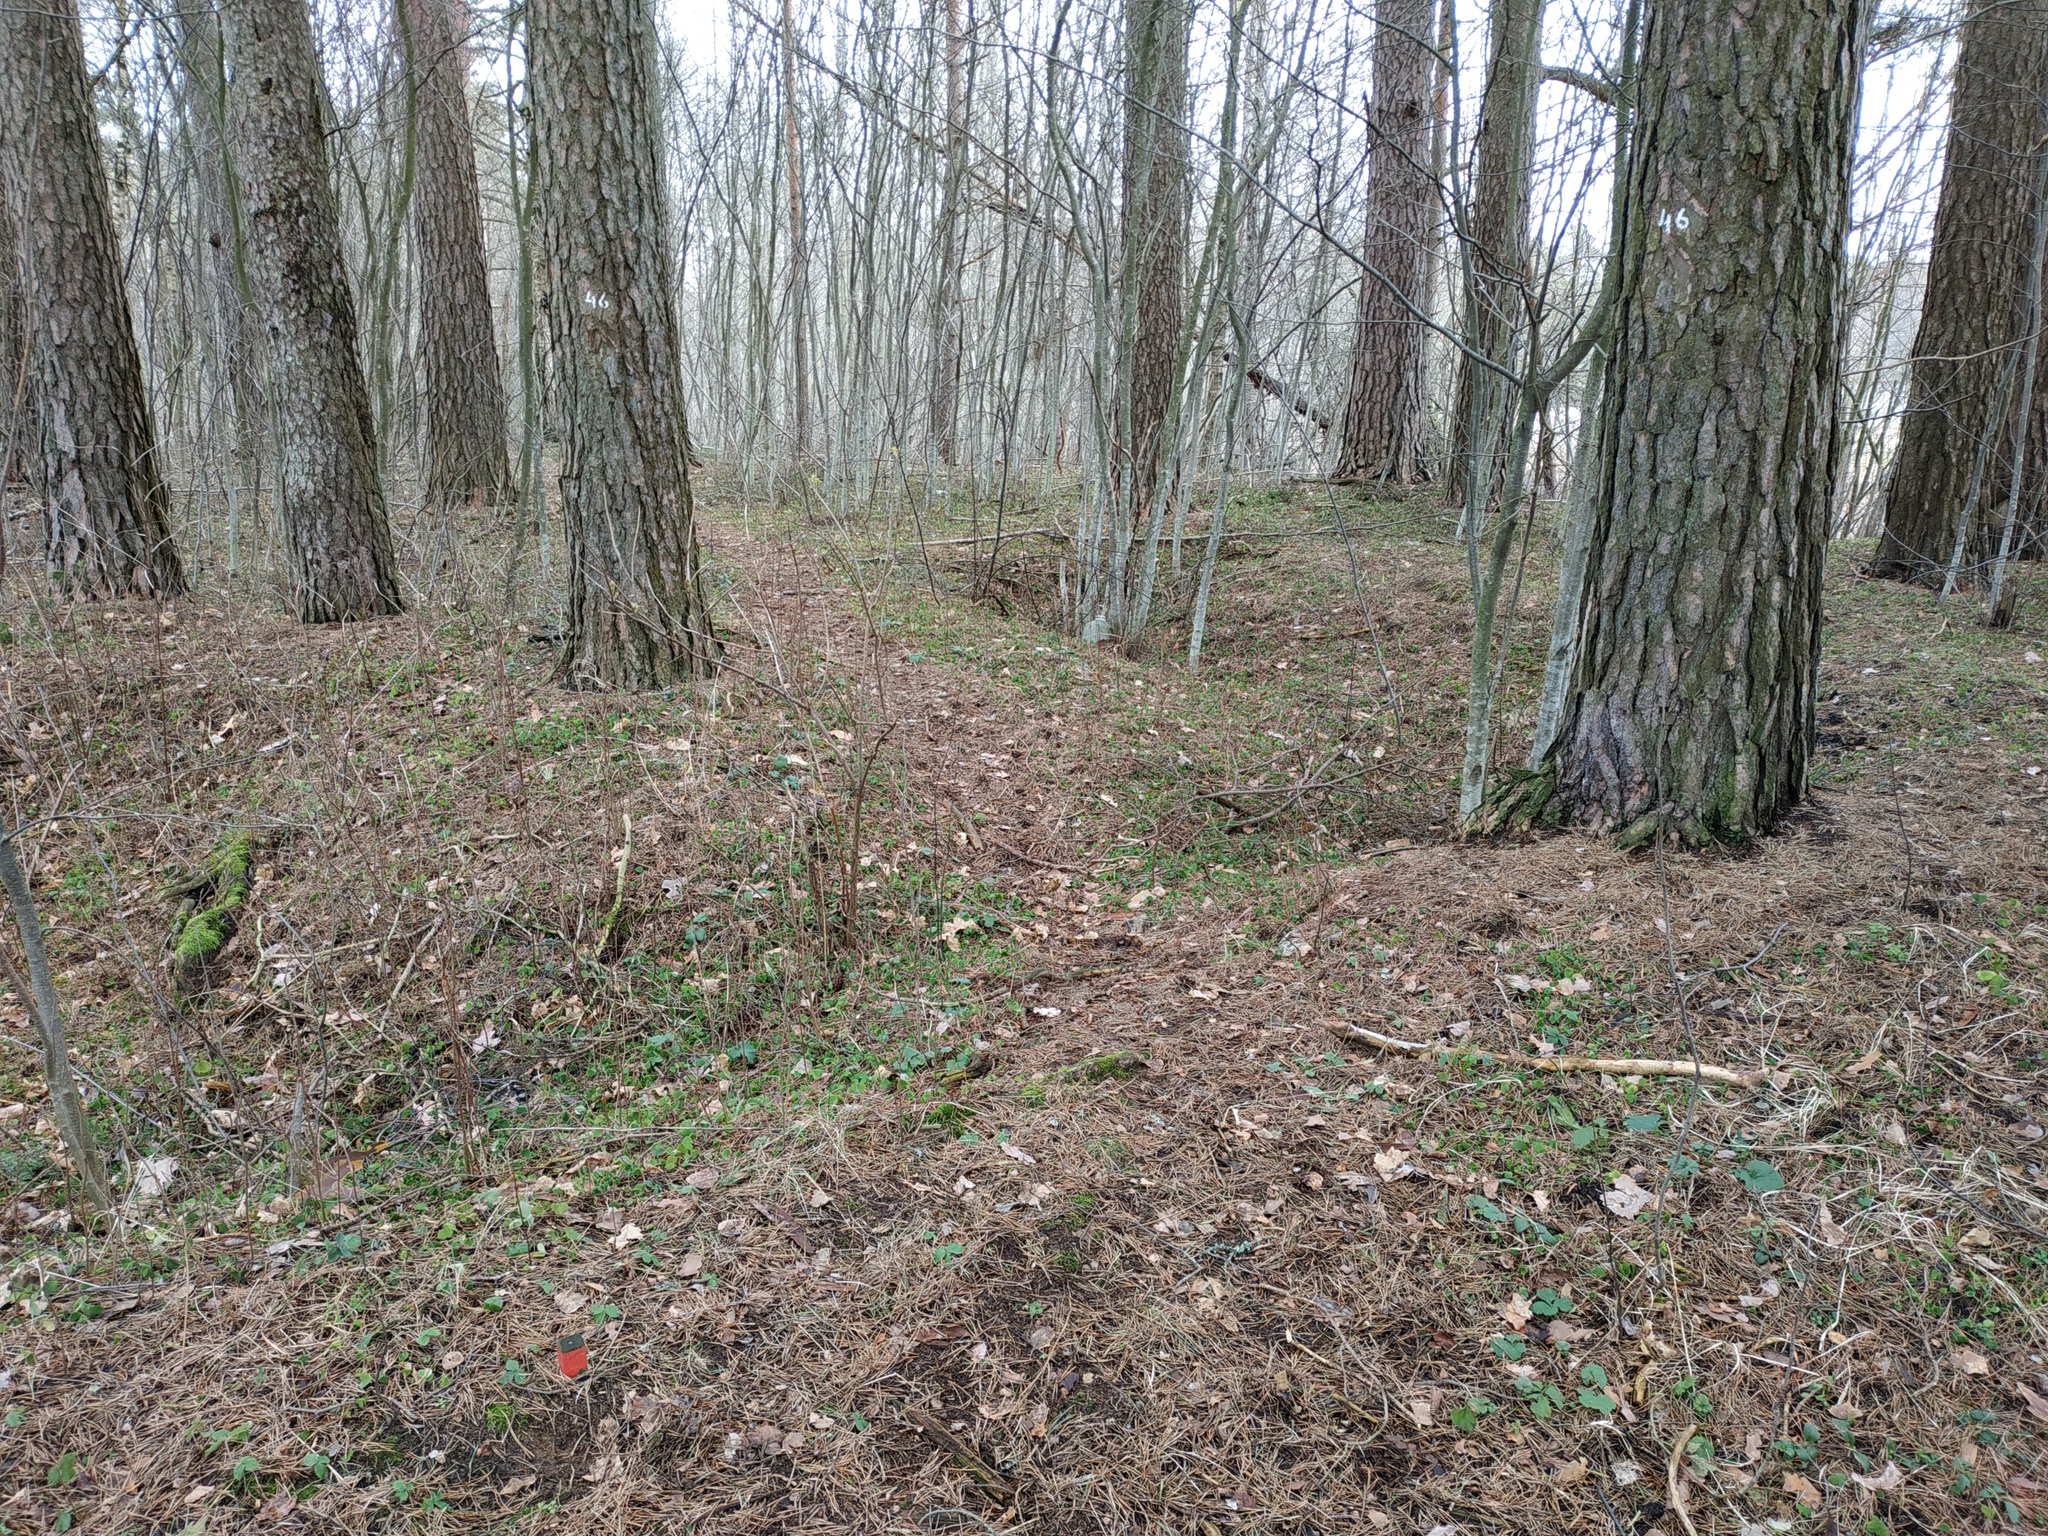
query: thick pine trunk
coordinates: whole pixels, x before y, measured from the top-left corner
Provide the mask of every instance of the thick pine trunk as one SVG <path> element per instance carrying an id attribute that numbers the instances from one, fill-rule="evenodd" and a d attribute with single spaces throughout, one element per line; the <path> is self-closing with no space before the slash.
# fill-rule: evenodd
<path id="1" fill-rule="evenodd" d="M 2048 131 L 2048 0 L 1976 0 L 1963 30 L 1942 184 L 1912 369 L 1909 401 L 1886 499 L 1885 528 L 1874 572 L 1897 579 L 1942 582 L 1970 503 L 1962 578 L 1986 574 L 1996 554 L 2019 435 L 2017 417 L 2023 382 L 2015 375 L 2026 342 L 2026 268 L 2030 264 L 2042 135 Z M 2018 527 L 2039 541 L 2048 526 L 2048 348 L 2037 361 Z"/>
<path id="2" fill-rule="evenodd" d="M 1544 0 L 1497 0 L 1491 12 L 1488 76 L 1482 101 L 1469 199 L 1470 286 L 1463 340 L 1483 357 L 1513 369 L 1526 272 L 1531 174 L 1535 142 L 1535 99 L 1542 72 L 1539 47 Z M 1481 442 L 1482 501 L 1497 489 L 1499 446 L 1506 440 L 1511 414 L 1505 382 L 1490 369 L 1474 368 L 1466 353 L 1457 357 L 1444 474 L 1446 498 L 1456 505 L 1466 496 L 1476 392 L 1477 416 L 1487 436 Z"/>
<path id="3" fill-rule="evenodd" d="M 570 687 L 664 688 L 710 673 L 717 652 L 703 590 L 687 464 L 688 446 L 659 157 L 661 97 L 650 0 L 535 0 L 528 15 L 538 204 L 548 282 L 554 389 L 563 440 L 560 486 L 571 565 L 561 675 Z"/>
<path id="4" fill-rule="evenodd" d="M 461 0 L 401 0 L 415 115 L 416 175 L 412 206 L 414 236 L 419 257 L 420 347 L 425 371 L 428 501 L 439 508 L 469 499 L 498 505 L 510 500 L 505 393 L 496 348 L 468 97 L 468 47 Z"/>
<path id="5" fill-rule="evenodd" d="M 1365 265 L 1350 379 L 1340 431 L 1337 475 L 1407 485 L 1426 479 L 1422 448 L 1421 368 L 1423 328 L 1416 316 L 1426 300 L 1427 254 L 1434 200 L 1429 167 L 1432 0 L 1380 0 L 1375 10 L 1372 94 L 1367 107 L 1368 151 L 1367 228 L 1361 255 Z"/>
<path id="6" fill-rule="evenodd" d="M 28 375 L 17 455 L 43 500 L 46 562 L 67 591 L 85 597 L 176 595 L 186 584 L 171 534 L 169 503 L 132 325 L 75 0 L 14 0 L 0 11 L 0 189 L 16 222 L 15 265 L 27 335 Z"/>
<path id="7" fill-rule="evenodd" d="M 1814 729 L 1823 560 L 1836 461 L 1841 276 L 1860 59 L 1869 0 L 1708 0 L 1650 9 L 1629 151 L 1616 335 L 1607 370 L 1592 534 L 1583 591 L 1579 661 L 1554 754 L 1555 816 L 1637 841 L 1668 825 L 1690 842 L 1746 839 L 1766 831 L 1804 794 Z"/>
<path id="8" fill-rule="evenodd" d="M 1119 493 L 1135 538 L 1142 530 L 1158 493 L 1165 434 L 1181 361 L 1188 217 L 1187 63 L 1190 17 L 1186 0 L 1125 0 L 1127 86 L 1122 163 L 1123 235 L 1122 279 L 1125 285 L 1126 395 L 1120 415 L 1117 452 L 1129 458 L 1117 464 Z"/>
<path id="9" fill-rule="evenodd" d="M 307 11 L 299 0 L 225 0 L 221 12 L 232 138 L 244 217 L 245 273 L 267 342 L 271 404 L 277 431 L 279 512 L 292 565 L 295 609 L 305 622 L 339 622 L 398 612 L 401 608 L 369 402 L 356 344 L 356 314 L 342 259 L 339 223 L 326 148 L 323 94 Z"/>

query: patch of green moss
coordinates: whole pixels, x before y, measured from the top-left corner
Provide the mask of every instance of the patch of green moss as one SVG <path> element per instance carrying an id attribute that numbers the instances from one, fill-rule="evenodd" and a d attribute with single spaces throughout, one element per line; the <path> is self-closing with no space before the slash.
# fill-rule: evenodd
<path id="1" fill-rule="evenodd" d="M 173 953 L 178 969 L 189 972 L 198 970 L 229 941 L 237 927 L 236 913 L 249 895 L 252 840 L 246 831 L 237 831 L 226 836 L 209 857 L 206 865 L 208 904 L 190 914 L 180 927 L 173 942 Z"/>

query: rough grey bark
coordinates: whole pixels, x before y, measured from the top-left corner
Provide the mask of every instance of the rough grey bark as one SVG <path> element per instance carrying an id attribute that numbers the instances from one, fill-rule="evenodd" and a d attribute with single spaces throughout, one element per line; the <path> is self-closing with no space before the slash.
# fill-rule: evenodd
<path id="1" fill-rule="evenodd" d="M 89 1204 L 97 1210 L 111 1209 L 113 1202 L 105 1165 L 87 1117 L 68 1055 L 62 1014 L 48 962 L 42 925 L 26 877 L 13 850 L 20 828 L 0 829 L 0 883 L 8 894 L 27 964 L 30 996 L 25 1000 L 37 1025 L 43 1058 L 45 1086 L 51 1097 L 52 1115 L 76 1166 Z"/>
<path id="2" fill-rule="evenodd" d="M 22 426 L 19 413 L 26 402 L 30 376 L 25 313 L 18 261 L 18 239 L 10 204 L 0 186 L 0 491 L 14 479 Z M 0 577 L 4 577 L 6 556 L 4 531 L 0 531 Z"/>
<path id="3" fill-rule="evenodd" d="M 1544 771 L 1510 791 L 1554 819 L 1641 840 L 1668 826 L 1690 842 L 1746 839 L 1766 831 L 1804 794 L 1814 729 L 1823 558 L 1836 465 L 1841 275 L 1860 62 L 1871 0 L 1705 0 L 1705 4 L 1650 8 L 1627 164 L 1616 331 L 1605 378 L 1594 516 L 1581 608 L 1579 656 L 1556 747 Z"/>
<path id="4" fill-rule="evenodd" d="M 1582 419 L 1588 426 L 1571 459 L 1569 492 L 1563 519 L 1563 545 L 1543 683 L 1528 762 L 1530 769 L 1540 771 L 1552 748 L 1562 716 L 1577 653 L 1579 615 L 1593 528 L 1592 497 L 1597 481 L 1597 454 L 1591 438 L 1591 425 L 1600 415 L 1600 386 L 1604 375 L 1605 351 L 1596 349 L 1589 360 L 1591 395 L 1584 403 Z"/>
<path id="5" fill-rule="evenodd" d="M 1375 9 L 1372 94 L 1367 106 L 1368 151 L 1367 230 L 1361 253 L 1365 266 L 1350 377 L 1340 431 L 1337 476 L 1412 485 L 1426 477 L 1422 448 L 1421 368 L 1423 329 L 1416 315 L 1425 301 L 1433 195 L 1429 166 L 1432 0 L 1380 0 Z"/>
<path id="6" fill-rule="evenodd" d="M 1543 76 L 1539 50 L 1544 0 L 1495 0 L 1490 13 L 1488 75 L 1481 104 L 1469 198 L 1469 282 L 1463 340 L 1475 352 L 1511 368 L 1522 314 L 1522 294 L 1527 265 L 1530 186 L 1534 151 L 1537 88 Z M 1498 446 L 1508 432 L 1508 391 L 1498 373 L 1472 367 L 1466 353 L 1457 355 L 1444 476 L 1447 499 L 1456 504 L 1469 496 L 1473 421 L 1483 423 L 1479 452 L 1480 501 L 1486 504 L 1498 489 Z"/>
<path id="7" fill-rule="evenodd" d="M 1134 529 L 1142 525 L 1156 499 L 1167 423 L 1180 368 L 1189 213 L 1187 102 L 1187 66 L 1190 14 L 1186 0 L 1125 0 L 1126 92 L 1122 161 L 1124 346 L 1115 467 L 1120 496 Z"/>
<path id="8" fill-rule="evenodd" d="M 343 264 L 337 208 L 327 155 L 324 99 L 307 10 L 298 0 L 223 0 L 221 19 L 228 78 L 229 125 L 244 217 L 244 259 L 249 288 L 264 330 L 279 463 L 280 517 L 291 561 L 296 612 L 306 622 L 338 622 L 397 612 L 401 608 L 368 395 L 356 348 L 356 312 Z"/>
<path id="9" fill-rule="evenodd" d="M 783 123 L 789 230 L 788 320 L 791 337 L 791 372 L 789 393 L 793 409 L 793 460 L 800 465 L 809 457 L 811 446 L 810 406 L 812 381 L 809 354 L 808 276 L 801 142 L 797 116 L 794 25 L 791 0 L 783 0 L 780 37 L 783 93 Z"/>
<path id="10" fill-rule="evenodd" d="M 46 562 L 67 592 L 88 597 L 176 595 L 186 584 L 171 532 L 169 500 L 133 331 L 75 0 L 15 0 L 0 10 L 0 190 L 14 219 L 16 280 L 23 298 L 30 377 L 17 454 L 42 501 Z"/>
<path id="11" fill-rule="evenodd" d="M 703 588 L 687 465 L 688 446 L 659 157 L 661 98 L 650 0 L 533 0 L 528 31 L 539 221 L 548 281 L 555 406 L 562 434 L 561 492 L 570 565 L 568 603 L 560 671 L 568 686 L 652 689 L 709 674 L 717 654 Z"/>
<path id="12" fill-rule="evenodd" d="M 193 179 L 198 226 L 193 234 L 205 316 L 205 350 L 213 364 L 212 372 L 227 382 L 233 459 L 227 468 L 226 487 L 231 503 L 230 572 L 238 566 L 240 476 L 254 482 L 267 407 L 262 391 L 262 337 L 243 290 L 241 214 L 226 133 L 226 85 L 219 18 L 210 7 L 179 6 L 172 19 L 182 123 Z"/>
<path id="13" fill-rule="evenodd" d="M 936 352 L 929 406 L 931 434 L 939 461 L 952 462 L 957 417 L 962 341 L 960 312 L 959 247 L 967 156 L 965 41 L 961 0 L 945 0 L 943 50 L 946 74 L 946 156 L 940 200 L 934 327 Z"/>
<path id="14" fill-rule="evenodd" d="M 1974 507 L 1962 562 L 1966 581 L 1994 561 L 2001 527 L 1987 509 L 2005 507 L 2021 426 L 2015 406 L 2023 387 L 2015 372 L 2028 330 L 2024 292 L 2034 229 L 2036 170 L 2048 121 L 2048 0 L 1975 0 L 1962 33 L 1942 182 L 1905 418 L 1887 494 L 1884 531 L 1873 572 L 1902 580 L 1941 582 L 1969 505 Z M 2023 489 L 2016 524 L 2039 539 L 2048 529 L 2048 477 L 2037 473 Z M 2040 381 L 2029 414 L 2027 460 L 2037 468 L 2048 463 L 2048 381 Z"/>
<path id="15" fill-rule="evenodd" d="M 499 505 L 510 500 L 506 402 L 495 339 L 469 103 L 466 16 L 460 0 L 401 0 L 400 11 L 414 115 L 416 164 L 411 223 L 419 261 L 419 345 L 425 373 L 428 502 L 441 508 L 468 499 Z"/>

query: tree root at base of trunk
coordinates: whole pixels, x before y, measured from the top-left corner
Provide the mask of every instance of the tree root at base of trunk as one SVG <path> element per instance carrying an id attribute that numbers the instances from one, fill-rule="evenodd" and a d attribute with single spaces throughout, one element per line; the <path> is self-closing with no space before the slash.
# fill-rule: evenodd
<path id="1" fill-rule="evenodd" d="M 1517 769 L 1504 774 L 1467 825 L 1469 835 L 1488 836 L 1559 829 L 1567 823 L 1568 804 L 1557 792 L 1558 773 L 1554 762 L 1539 770 Z M 1689 848 L 1699 848 L 1725 841 L 1700 817 L 1684 815 L 1676 804 L 1664 803 L 1641 813 L 1614 832 L 1615 845 L 1626 852 L 1647 848 L 1668 830 L 1675 831 L 1678 842 Z"/>

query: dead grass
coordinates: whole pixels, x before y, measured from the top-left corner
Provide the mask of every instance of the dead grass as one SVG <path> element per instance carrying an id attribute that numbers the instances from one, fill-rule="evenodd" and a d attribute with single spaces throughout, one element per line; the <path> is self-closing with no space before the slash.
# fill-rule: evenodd
<path id="1" fill-rule="evenodd" d="M 886 535 L 735 513 L 716 532 L 734 671 L 700 700 L 565 696 L 546 682 L 547 649 L 464 613 L 309 633 L 224 590 L 167 613 L 31 608 L 17 575 L 1 740 L 14 818 L 65 815 L 27 840 L 100 1124 L 127 1161 L 176 1156 L 177 1181 L 110 1232 L 68 1230 L 32 1057 L 9 1056 L 0 1146 L 8 1205 L 0 1518 L 10 1530 L 323 1530 L 1062 1531 L 1959 1530 L 2031 1520 L 2043 1505 L 2048 1193 L 2040 1168 L 2047 837 L 2041 630 L 1940 629 L 1929 599 L 1833 576 L 1823 769 L 1811 807 L 1764 847 L 1653 860 L 1570 839 L 1462 846 L 1443 838 L 1463 640 L 1456 556 L 1422 523 L 1359 507 L 1368 597 L 1401 695 L 1397 729 L 1334 541 L 1287 539 L 1229 568 L 1204 669 L 1083 653 L 1026 618 L 1039 568 L 1008 565 L 1009 616 L 863 556 Z M 236 826 L 258 834 L 254 892 L 204 986 L 176 989 L 154 888 Z M 1770 1071 L 1757 1092 L 1517 1074 L 1487 1058 L 1570 1043 L 1571 1050 L 1685 1055 Z M 1362 778 L 1239 837 L 1204 791 L 1269 787 L 1347 745 Z M 449 949 L 475 1081 L 478 1178 L 463 1175 L 440 957 Z M 1457 1049 L 1447 1063 L 1352 1054 L 1325 1026 L 1343 1017 Z M 600 948 L 629 817 L 631 927 Z M 565 1382 L 553 1339 L 586 1332 L 592 1369 Z M 1605 1197 L 1669 1183 L 1663 1215 Z M 843 911 L 836 861 L 851 846 L 861 888 Z M 1247 532 L 1303 510 L 1253 503 Z M 1516 652 L 1512 726 L 1535 658 Z"/>

